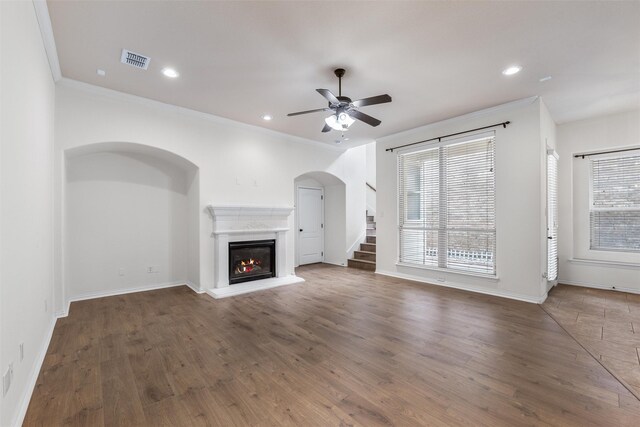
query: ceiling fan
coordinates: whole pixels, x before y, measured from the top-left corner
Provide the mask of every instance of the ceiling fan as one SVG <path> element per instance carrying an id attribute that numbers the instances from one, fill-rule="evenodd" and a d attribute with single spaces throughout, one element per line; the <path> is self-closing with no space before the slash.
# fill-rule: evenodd
<path id="1" fill-rule="evenodd" d="M 366 106 L 391 102 L 392 98 L 387 94 L 375 96 L 353 101 L 348 97 L 341 95 L 341 79 L 345 73 L 345 69 L 339 68 L 334 71 L 339 80 L 339 95 L 335 96 L 329 89 L 317 89 L 315 90 L 328 100 L 329 106 L 325 108 L 303 111 L 288 114 L 288 116 L 293 116 L 324 111 L 331 111 L 334 113 L 325 119 L 325 125 L 321 132 L 328 132 L 333 129 L 343 131 L 348 130 L 349 126 L 354 123 L 354 119 L 359 120 L 375 127 L 379 125 L 381 121 L 377 119 L 359 111 L 358 108 Z"/>

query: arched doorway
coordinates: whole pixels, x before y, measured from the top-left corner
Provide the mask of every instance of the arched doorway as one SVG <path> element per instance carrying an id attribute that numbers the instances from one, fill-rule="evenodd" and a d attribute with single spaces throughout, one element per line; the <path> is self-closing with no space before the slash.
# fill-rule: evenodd
<path id="1" fill-rule="evenodd" d="M 294 179 L 294 196 L 296 209 L 295 222 L 295 266 L 315 262 L 322 262 L 345 266 L 347 261 L 346 246 L 346 187 L 344 182 L 330 173 L 319 171 L 312 171 L 300 175 Z M 307 233 L 310 224 L 312 229 Z M 318 251 L 322 252 L 319 256 Z"/>

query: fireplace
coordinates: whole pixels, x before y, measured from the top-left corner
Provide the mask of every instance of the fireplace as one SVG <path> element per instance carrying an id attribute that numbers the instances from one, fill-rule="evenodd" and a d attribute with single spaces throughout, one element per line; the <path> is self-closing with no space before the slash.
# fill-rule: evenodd
<path id="1" fill-rule="evenodd" d="M 238 241 L 229 243 L 229 284 L 234 284 L 267 278 L 276 277 L 276 240 L 254 240 L 252 241 Z"/>

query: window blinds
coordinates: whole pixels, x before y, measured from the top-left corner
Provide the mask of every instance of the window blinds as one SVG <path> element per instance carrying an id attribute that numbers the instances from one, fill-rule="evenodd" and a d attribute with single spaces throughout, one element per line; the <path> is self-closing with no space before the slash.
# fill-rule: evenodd
<path id="1" fill-rule="evenodd" d="M 399 254 L 400 262 L 434 267 L 495 275 L 496 232 L 495 219 L 495 146 L 493 135 L 442 146 L 398 154 L 399 188 Z"/>
<path id="2" fill-rule="evenodd" d="M 640 149 L 628 155 L 614 158 L 591 158 L 591 195 L 590 218 L 590 249 L 603 250 L 640 251 Z"/>
<path id="3" fill-rule="evenodd" d="M 547 155 L 547 239 L 547 280 L 552 281 L 557 280 L 558 270 L 558 192 L 558 159 L 554 151 L 550 150 Z"/>

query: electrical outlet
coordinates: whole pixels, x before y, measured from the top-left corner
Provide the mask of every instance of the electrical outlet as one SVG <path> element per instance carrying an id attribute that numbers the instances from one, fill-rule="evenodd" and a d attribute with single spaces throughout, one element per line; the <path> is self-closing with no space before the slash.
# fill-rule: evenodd
<path id="1" fill-rule="evenodd" d="M 20 343 L 19 348 L 19 358 L 21 362 L 23 361 L 24 357 L 24 343 Z"/>
<path id="2" fill-rule="evenodd" d="M 120 276 L 124 276 L 125 274 L 125 272 L 123 268 L 119 268 L 121 269 L 118 269 L 118 275 Z"/>
<path id="3" fill-rule="evenodd" d="M 153 266 L 148 266 L 147 269 L 147 273 L 153 273 Z"/>

